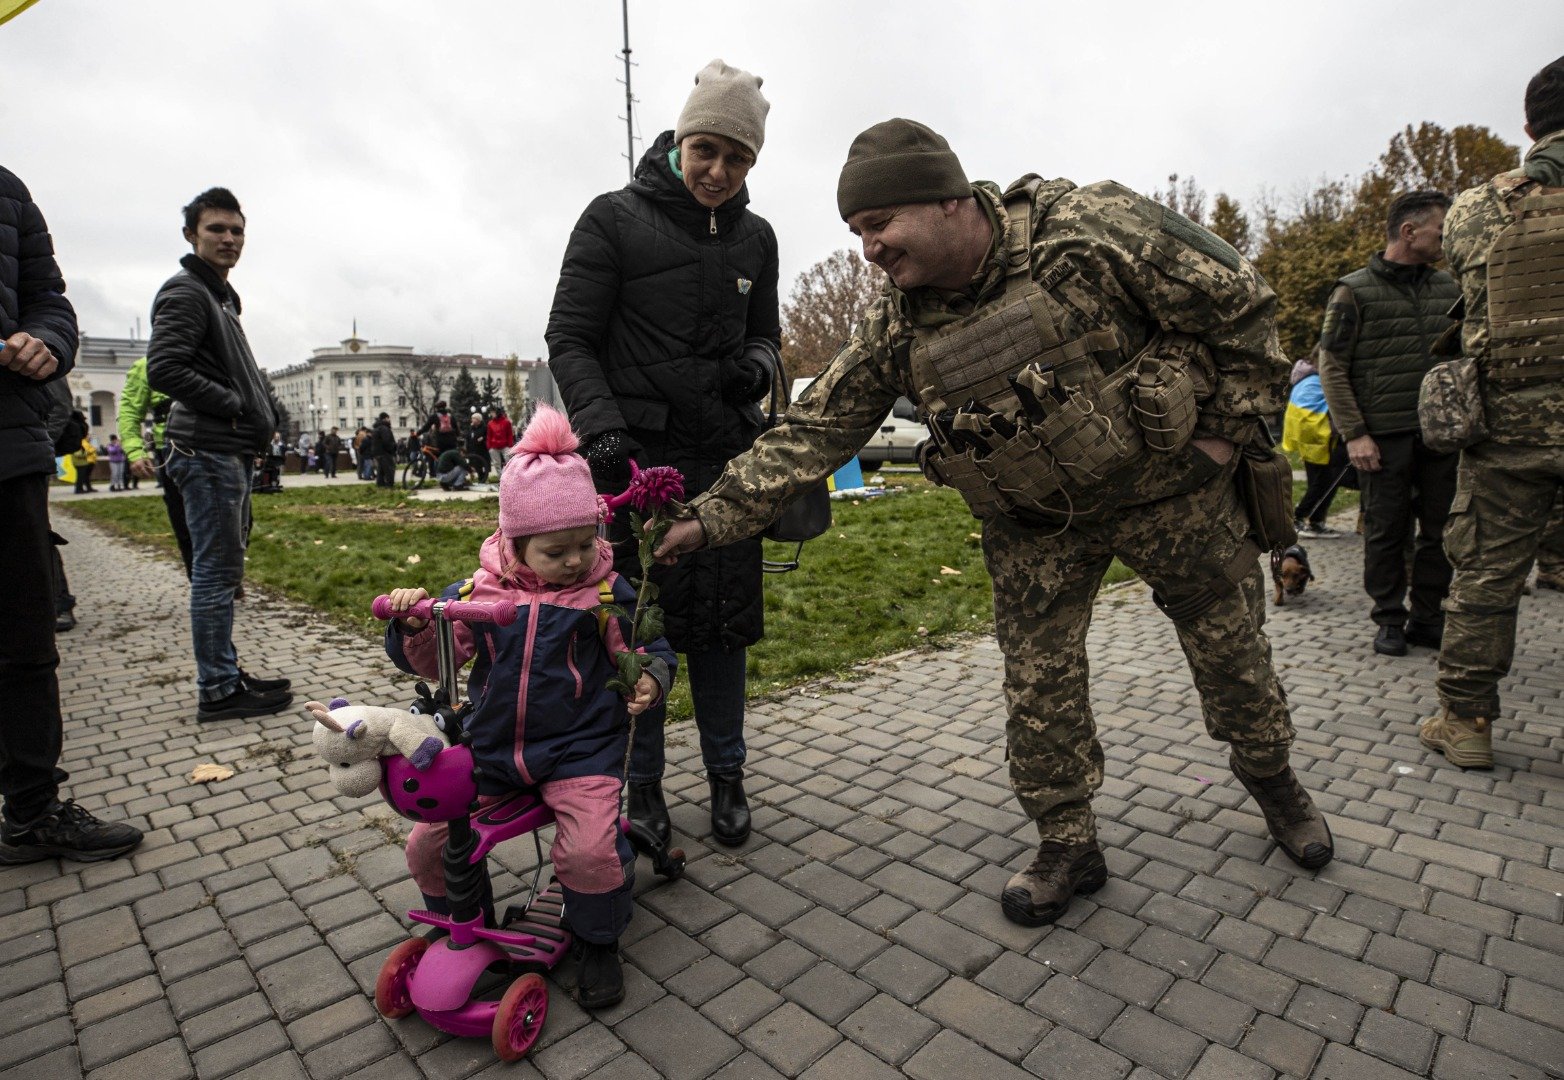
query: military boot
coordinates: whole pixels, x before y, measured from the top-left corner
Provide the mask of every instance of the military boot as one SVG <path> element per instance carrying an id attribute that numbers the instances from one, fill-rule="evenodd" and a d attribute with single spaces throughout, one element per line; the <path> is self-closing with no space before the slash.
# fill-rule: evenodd
<path id="1" fill-rule="evenodd" d="M 1419 728 L 1419 740 L 1427 748 L 1440 751 L 1451 764 L 1464 768 L 1491 769 L 1493 765 L 1491 734 L 1491 721 L 1486 718 L 1467 718 L 1451 716 L 1447 712 L 1422 721 Z"/>
<path id="2" fill-rule="evenodd" d="M 1273 776 L 1263 778 L 1250 775 L 1235 761 L 1230 761 L 1231 770 L 1259 805 L 1270 833 L 1285 854 L 1298 865 L 1307 869 L 1317 869 L 1329 863 L 1334 855 L 1333 839 L 1327 823 L 1289 765 Z"/>
<path id="3" fill-rule="evenodd" d="M 1073 895 L 1094 893 L 1106 883 L 1107 871 L 1102 851 L 1096 842 L 1071 846 L 1058 841 L 1045 840 L 1040 843 L 1038 852 L 1028 867 L 1011 878 L 1003 892 L 1001 902 L 1003 913 L 1010 921 L 1027 926 L 1041 926 L 1053 923 L 1068 907 Z"/>

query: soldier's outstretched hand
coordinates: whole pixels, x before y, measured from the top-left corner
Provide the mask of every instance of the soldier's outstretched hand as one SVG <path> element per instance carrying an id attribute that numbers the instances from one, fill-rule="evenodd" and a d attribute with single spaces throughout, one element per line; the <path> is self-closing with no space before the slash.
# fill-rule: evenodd
<path id="1" fill-rule="evenodd" d="M 669 565 L 675 564 L 680 556 L 696 551 L 705 546 L 706 540 L 704 529 L 698 519 L 692 518 L 674 522 L 653 554 L 659 563 Z"/>

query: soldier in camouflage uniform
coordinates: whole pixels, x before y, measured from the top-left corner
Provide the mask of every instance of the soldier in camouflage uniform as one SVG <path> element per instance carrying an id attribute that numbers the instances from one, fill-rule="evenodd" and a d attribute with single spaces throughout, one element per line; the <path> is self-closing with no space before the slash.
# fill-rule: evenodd
<path id="1" fill-rule="evenodd" d="M 1264 605 L 1258 550 L 1233 483 L 1239 448 L 1265 439 L 1262 418 L 1281 409 L 1289 368 L 1274 333 L 1274 294 L 1235 250 L 1192 222 L 1112 182 L 1087 186 L 1027 176 L 1004 192 L 989 182 L 970 184 L 946 141 L 919 123 L 892 119 L 857 137 L 839 182 L 838 209 L 892 283 L 843 348 L 793 407 L 690 506 L 695 518 L 676 523 L 658 554 L 665 557 L 759 533 L 793 498 L 847 461 L 869 440 L 898 394 L 915 400 L 932 429 L 923 466 L 932 479 L 957 488 L 982 523 L 984 556 L 993 579 L 997 637 L 1004 653 L 1008 759 L 1014 792 L 1042 838 L 1037 857 L 1003 892 L 1004 914 L 1028 926 L 1053 922 L 1077 894 L 1107 880 L 1091 805 L 1105 768 L 1088 698 L 1087 629 L 1101 578 L 1115 555 L 1141 575 L 1172 619 L 1201 696 L 1208 733 L 1231 746 L 1233 770 L 1261 806 L 1271 833 L 1291 858 L 1312 869 L 1333 857 L 1329 829 L 1288 766 L 1293 730 L 1262 627 Z"/>
<path id="2" fill-rule="evenodd" d="M 1535 141 L 1520 167 L 1459 195 L 1446 221 L 1445 246 L 1466 302 L 1462 347 L 1481 367 L 1484 411 L 1489 439 L 1462 450 L 1455 496 L 1445 534 L 1446 551 L 1454 568 L 1436 684 L 1444 711 L 1421 724 L 1420 741 L 1462 767 L 1492 767 L 1492 725 L 1499 713 L 1498 684 L 1512 663 L 1519 597 L 1564 483 L 1564 300 L 1556 289 L 1564 253 L 1564 61 L 1561 57 L 1532 78 L 1525 95 L 1526 131 Z"/>

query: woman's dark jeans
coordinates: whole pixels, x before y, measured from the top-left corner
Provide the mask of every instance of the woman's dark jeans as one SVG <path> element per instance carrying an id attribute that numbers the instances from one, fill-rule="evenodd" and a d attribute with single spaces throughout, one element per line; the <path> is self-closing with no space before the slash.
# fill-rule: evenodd
<path id="1" fill-rule="evenodd" d="M 743 732 L 744 706 L 746 679 L 746 649 L 729 652 L 717 651 L 684 654 L 683 661 L 688 673 L 704 765 L 708 773 L 729 773 L 742 769 L 746 756 Z M 662 779 L 665 767 L 664 734 L 667 702 L 660 702 L 635 719 L 635 738 L 628 778 L 633 783 L 646 783 Z"/>

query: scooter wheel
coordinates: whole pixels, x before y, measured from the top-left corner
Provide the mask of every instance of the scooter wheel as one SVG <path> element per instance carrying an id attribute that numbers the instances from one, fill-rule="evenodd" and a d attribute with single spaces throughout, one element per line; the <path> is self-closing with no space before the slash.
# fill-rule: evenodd
<path id="1" fill-rule="evenodd" d="M 410 995 L 410 978 L 430 942 L 421 937 L 413 937 L 403 942 L 393 949 L 383 964 L 376 981 L 375 1000 L 377 1010 L 385 1017 L 394 1019 L 409 1015 L 414 1008 Z"/>
<path id="2" fill-rule="evenodd" d="M 518 978 L 508 989 L 501 1000 L 493 1022 L 492 1045 L 498 1057 L 506 1061 L 516 1061 L 525 1055 L 537 1041 L 543 1029 L 548 1007 L 548 990 L 543 978 L 538 973 L 527 973 Z"/>

